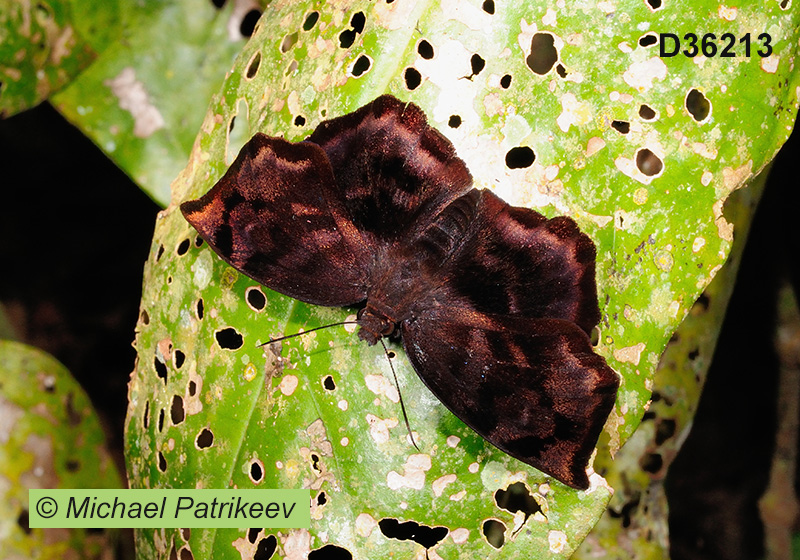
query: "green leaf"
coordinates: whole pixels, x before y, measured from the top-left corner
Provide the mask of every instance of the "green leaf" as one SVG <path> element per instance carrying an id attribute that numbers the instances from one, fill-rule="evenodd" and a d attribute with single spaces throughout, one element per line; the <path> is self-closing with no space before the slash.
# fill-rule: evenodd
<path id="1" fill-rule="evenodd" d="M 115 19 L 108 14 L 113 14 L 115 3 L 101 0 L 44 0 L 33 2 L 18 0 L 4 0 L 0 5 L 0 115 L 10 115 L 36 105 L 67 84 L 96 57 L 93 45 L 84 33 L 93 34 L 94 30 L 87 25 L 90 21 L 99 21 L 104 24 Z M 91 13 L 91 17 L 81 17 Z"/>
<path id="2" fill-rule="evenodd" d="M 168 2 L 149 0 L 141 3 L 122 3 L 120 16 L 124 22 L 124 39 L 111 43 L 85 72 L 52 100 L 55 106 L 98 145 L 118 165 L 156 201 L 163 205 L 169 202 L 170 183 L 185 165 L 205 109 L 213 92 L 217 90 L 234 57 L 244 43 L 237 24 L 244 14 L 232 11 L 233 1 L 225 10 L 217 10 L 210 1 L 175 0 Z"/>
<path id="3" fill-rule="evenodd" d="M 50 356 L 41 351 L 16 342 L 0 340 L 0 474 L 0 558 L 19 558 L 58 559 L 72 556 L 86 558 L 97 557 L 116 541 L 116 532 L 111 530 L 95 533 L 82 529 L 61 530 L 28 528 L 28 489 L 33 488 L 122 488 L 122 481 L 105 446 L 105 438 L 96 415 L 86 395 L 63 366 Z"/>
<path id="4" fill-rule="evenodd" d="M 598 469 L 632 435 L 650 399 L 656 366 L 667 341 L 724 262 L 731 248 L 732 230 L 721 211 L 725 199 L 765 166 L 788 136 L 795 116 L 798 77 L 792 66 L 798 16 L 777 4 L 728 10 L 708 1 L 653 10 L 646 2 L 632 1 L 560 8 L 526 4 L 390 2 L 354 2 L 347 10 L 308 3 L 273 2 L 208 112 L 187 166 L 173 184 L 173 202 L 158 222 L 145 280 L 136 345 L 140 359 L 131 381 L 126 454 L 133 486 L 312 488 L 312 529 L 291 531 L 193 530 L 188 542 L 180 531 L 137 531 L 140 558 L 167 557 L 171 548 L 189 547 L 196 557 L 247 558 L 270 533 L 283 556 L 300 555 L 329 543 L 348 549 L 355 558 L 424 557 L 425 550 L 413 541 L 387 538 L 375 524 L 385 517 L 449 528 L 449 535 L 427 553 L 433 558 L 542 558 L 570 556 L 604 510 L 612 491 L 598 474 L 588 492 L 574 491 L 494 449 L 450 415 L 417 378 L 400 347 L 393 348 L 400 385 L 421 452 L 408 442 L 385 355 L 339 327 L 283 342 L 282 358 L 257 345 L 270 337 L 342 320 L 354 311 L 307 306 L 265 289 L 232 270 L 203 245 L 177 211 L 177 202 L 205 193 L 227 168 L 243 140 L 257 131 L 301 140 L 323 120 L 344 114 L 387 92 L 420 105 L 433 125 L 451 139 L 480 187 L 492 188 L 510 203 L 573 216 L 598 245 L 598 286 L 603 314 L 598 350 L 623 377 L 618 400 L 598 447 Z M 774 53 L 771 58 L 658 58 L 658 46 L 641 37 L 671 30 L 731 31 L 737 37 L 770 32 Z M 529 516 L 500 508 L 495 493 L 519 481 L 542 511 Z M 550 34 L 559 59 L 544 76 L 530 46 L 549 43 L 539 32 Z M 506 166 L 506 153 L 522 145 L 536 153 L 534 165 L 516 170 Z M 499 549 L 487 542 L 483 524 L 491 519 L 502 522 L 504 541 Z M 209 430 L 214 444 L 199 447 L 198 436 Z"/>

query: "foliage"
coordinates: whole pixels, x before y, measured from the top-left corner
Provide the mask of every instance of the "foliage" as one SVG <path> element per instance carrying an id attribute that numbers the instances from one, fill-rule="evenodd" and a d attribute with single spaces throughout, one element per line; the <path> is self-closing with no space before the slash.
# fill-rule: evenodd
<path id="1" fill-rule="evenodd" d="M 32 488 L 120 488 L 122 481 L 105 447 L 105 438 L 98 419 L 86 395 L 63 366 L 45 353 L 17 342 L 0 339 L 0 477 L 0 558 L 22 558 L 57 559 L 71 557 L 96 557 L 116 542 L 116 531 L 93 533 L 85 529 L 31 529 L 27 526 L 28 512 L 28 490 Z"/>
<path id="2" fill-rule="evenodd" d="M 384 353 L 365 346 L 339 327 L 284 342 L 281 357 L 257 345 L 272 336 L 342 320 L 351 312 L 304 305 L 267 290 L 233 271 L 203 246 L 175 210 L 178 202 L 205 192 L 219 178 L 245 140 L 257 130 L 299 141 L 323 119 L 347 113 L 386 91 L 418 104 L 453 142 L 480 187 L 491 187 L 511 203 L 532 206 L 550 215 L 571 214 L 598 244 L 598 281 L 604 315 L 598 349 L 623 378 L 617 406 L 600 444 L 598 466 L 633 433 L 648 403 L 657 362 L 671 334 L 723 264 L 732 244 L 732 228 L 721 212 L 726 198 L 763 168 L 788 135 L 796 110 L 793 15 L 779 6 L 731 9 L 701 2 L 692 11 L 637 2 L 553 8 L 525 5 L 354 2 L 347 6 L 273 2 L 212 103 L 187 166 L 173 185 L 173 203 L 159 221 L 146 274 L 142 316 L 136 343 L 141 359 L 132 383 L 127 439 L 130 477 L 134 484 L 167 486 L 312 487 L 313 529 L 288 532 L 193 531 L 187 543 L 179 532 L 137 532 L 141 557 L 168 554 L 170 546 L 190 548 L 196 556 L 232 557 L 275 545 L 288 557 L 334 543 L 360 558 L 425 554 L 421 544 L 389 538 L 375 523 L 387 517 L 450 529 L 447 537 L 427 552 L 443 557 L 569 557 L 604 509 L 611 491 L 598 475 L 588 493 L 573 491 L 491 448 L 441 408 L 416 377 L 399 348 L 394 348 L 401 389 L 422 451 L 409 445 Z M 698 29 L 754 36 L 769 31 L 774 52 L 770 58 L 659 58 L 656 32 Z M 501 508 L 497 492 L 521 482 L 528 509 Z M 532 149 L 536 162 L 526 167 L 507 166 L 507 153 L 518 146 Z M 484 522 L 500 520 L 505 542 L 499 550 L 488 544 Z M 552 43 L 557 59 L 543 75 L 535 45 Z M 205 429 L 215 434 L 213 446 L 198 449 L 197 435 Z"/>

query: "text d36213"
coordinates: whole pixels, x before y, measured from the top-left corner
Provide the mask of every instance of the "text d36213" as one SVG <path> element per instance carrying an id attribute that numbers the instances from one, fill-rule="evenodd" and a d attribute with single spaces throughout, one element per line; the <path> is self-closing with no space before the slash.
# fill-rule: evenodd
<path id="1" fill-rule="evenodd" d="M 773 52 L 772 37 L 767 33 L 761 33 L 751 45 L 751 34 L 747 33 L 738 39 L 733 33 L 724 33 L 718 37 L 713 33 L 706 33 L 701 36 L 695 33 L 684 33 L 682 40 L 676 33 L 659 33 L 659 57 L 668 58 L 681 54 L 687 57 L 703 56 L 710 58 L 717 56 L 722 58 L 745 57 L 750 57 L 753 50 L 759 57 L 769 57 Z"/>

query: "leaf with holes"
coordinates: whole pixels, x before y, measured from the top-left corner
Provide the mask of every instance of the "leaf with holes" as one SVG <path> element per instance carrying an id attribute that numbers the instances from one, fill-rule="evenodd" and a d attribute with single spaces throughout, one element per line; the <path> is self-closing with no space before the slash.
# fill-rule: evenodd
<path id="1" fill-rule="evenodd" d="M 147 267 L 136 344 L 140 360 L 131 382 L 126 454 L 133 486 L 312 488 L 311 530 L 249 530 L 137 531 L 140 557 L 168 558 L 171 551 L 191 550 L 195 557 L 236 558 L 318 555 L 330 552 L 360 558 L 390 557 L 568 558 L 601 514 L 612 492 L 598 472 L 587 492 L 572 490 L 490 446 L 449 413 L 416 377 L 403 350 L 393 345 L 400 385 L 421 453 L 410 445 L 384 352 L 361 343 L 343 326 L 284 341 L 279 355 L 257 345 L 270 337 L 344 320 L 353 310 L 307 305 L 264 288 L 221 261 L 183 220 L 177 204 L 206 193 L 226 171 L 246 141 L 257 132 L 299 142 L 325 120 L 352 112 L 385 92 L 418 105 L 470 169 L 476 188 L 489 188 L 514 206 L 528 206 L 547 216 L 569 215 L 598 246 L 597 279 L 601 317 L 597 350 L 621 376 L 619 398 L 600 439 L 595 464 L 599 470 L 635 429 L 649 401 L 655 366 L 672 332 L 725 260 L 733 235 L 721 209 L 728 196 L 764 167 L 787 136 L 794 119 L 798 79 L 791 63 L 797 15 L 778 3 L 728 12 L 709 2 L 693 2 L 693 9 L 643 2 L 618 3 L 612 13 L 572 5 L 559 9 L 520 3 L 464 3 L 442 11 L 439 3 L 361 1 L 343 8 L 305 3 L 273 2 L 209 110 L 186 168 L 173 183 L 173 203 L 159 221 Z M 772 58 L 705 59 L 701 65 L 685 57 L 659 58 L 653 32 L 641 30 L 667 18 L 676 29 L 763 28 L 769 22 L 774 50 Z"/>
<path id="2" fill-rule="evenodd" d="M 41 351 L 17 342 L 0 340 L 0 414 L 3 426 L 3 436 L 0 440 L 0 469 L 3 479 L 0 492 L 0 558 L 35 558 L 98 557 L 106 550 L 113 549 L 117 536 L 114 530 L 106 530 L 92 534 L 88 529 L 50 530 L 28 528 L 28 490 L 32 488 L 122 488 L 122 480 L 105 445 L 105 436 L 87 396 L 65 368 L 53 358 Z"/>

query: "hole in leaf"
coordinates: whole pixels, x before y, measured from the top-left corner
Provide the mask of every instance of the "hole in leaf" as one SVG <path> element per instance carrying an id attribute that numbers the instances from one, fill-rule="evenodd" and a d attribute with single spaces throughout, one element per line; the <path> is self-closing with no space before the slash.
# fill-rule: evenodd
<path id="1" fill-rule="evenodd" d="M 485 0 L 482 5 L 482 9 L 487 13 L 491 15 L 495 14 L 495 5 L 493 0 Z"/>
<path id="2" fill-rule="evenodd" d="M 185 418 L 185 414 L 184 405 L 182 397 L 174 394 L 171 407 L 171 419 L 173 425 L 177 425 L 181 423 Z"/>
<path id="3" fill-rule="evenodd" d="M 213 5 L 218 9 L 220 9 L 225 5 L 226 1 L 227 0 L 211 0 Z"/>
<path id="4" fill-rule="evenodd" d="M 350 25 L 354 29 L 356 33 L 362 33 L 364 29 L 366 18 L 364 12 L 358 11 L 360 12 L 355 13 L 351 19 Z"/>
<path id="5" fill-rule="evenodd" d="M 187 238 L 182 241 L 179 245 L 177 249 L 177 255 L 181 256 L 187 253 L 188 250 L 190 245 L 190 240 Z"/>
<path id="6" fill-rule="evenodd" d="M 663 459 L 660 453 L 649 453 L 644 456 L 641 460 L 641 469 L 652 474 L 656 474 L 662 469 L 663 465 Z"/>
<path id="7" fill-rule="evenodd" d="M 521 146 L 513 148 L 507 152 L 505 159 L 506 166 L 511 169 L 527 168 L 535 162 L 535 154 L 531 148 L 526 146 Z"/>
<path id="8" fill-rule="evenodd" d="M 185 361 L 185 353 L 179 350 L 175 350 L 174 355 L 174 361 L 175 367 L 176 369 L 180 369 L 184 363 Z"/>
<path id="9" fill-rule="evenodd" d="M 658 156 L 656 156 L 651 150 L 644 148 L 638 151 L 636 155 L 636 166 L 644 175 L 651 176 L 658 175 L 663 169 L 663 163 Z"/>
<path id="10" fill-rule="evenodd" d="M 362 54 L 357 59 L 353 65 L 352 74 L 354 77 L 358 77 L 362 75 L 370 69 L 371 65 L 371 61 L 369 57 Z"/>
<path id="11" fill-rule="evenodd" d="M 501 548 L 504 544 L 506 527 L 502 522 L 494 519 L 487 519 L 482 526 L 482 532 L 490 545 L 497 549 Z"/>
<path id="12" fill-rule="evenodd" d="M 197 301 L 196 308 L 197 316 L 199 320 L 203 320 L 204 310 L 204 305 L 203 300 L 202 298 Z"/>
<path id="13" fill-rule="evenodd" d="M 526 520 L 531 515 L 537 512 L 541 512 L 541 508 L 534 498 L 525 484 L 521 482 L 516 482 L 509 485 L 507 489 L 499 489 L 495 492 L 494 497 L 496 504 L 501 508 L 514 514 L 519 511 L 524 512 Z"/>
<path id="14" fill-rule="evenodd" d="M 351 29 L 348 29 L 341 32 L 339 36 L 339 40 L 340 48 L 348 48 L 352 46 L 358 33 Z"/>
<path id="15" fill-rule="evenodd" d="M 260 540 L 252 560 L 269 560 L 273 555 L 277 548 L 277 538 L 273 535 L 269 535 Z"/>
<path id="16" fill-rule="evenodd" d="M 458 115 L 451 115 L 448 120 L 448 125 L 452 128 L 457 128 L 462 124 L 462 120 L 460 116 Z"/>
<path id="17" fill-rule="evenodd" d="M 512 76 L 509 74 L 505 74 L 500 80 L 500 84 L 503 89 L 507 89 L 510 87 L 512 80 Z"/>
<path id="18" fill-rule="evenodd" d="M 429 60 L 433 58 L 435 53 L 432 45 L 427 40 L 423 39 L 418 43 L 417 47 L 417 51 L 420 56 L 424 59 Z"/>
<path id="19" fill-rule="evenodd" d="M 485 67 L 485 60 L 477 54 L 473 54 L 470 60 L 471 67 L 472 73 L 472 77 L 478 75 Z"/>
<path id="20" fill-rule="evenodd" d="M 254 544 L 258 538 L 259 533 L 261 532 L 261 528 L 252 528 L 248 529 L 247 537 L 248 541 L 252 544 Z"/>
<path id="21" fill-rule="evenodd" d="M 71 459 L 66 461 L 65 466 L 66 470 L 70 472 L 76 472 L 80 469 L 80 464 L 79 460 Z"/>
<path id="22" fill-rule="evenodd" d="M 158 470 L 162 472 L 162 473 L 166 471 L 167 467 L 167 462 L 162 452 L 160 450 L 158 453 Z"/>
<path id="23" fill-rule="evenodd" d="M 567 74 L 565 67 L 561 64 L 560 63 L 556 65 L 556 71 L 558 75 L 562 78 L 566 78 Z"/>
<path id="24" fill-rule="evenodd" d="M 179 560 L 177 554 L 175 544 L 176 543 L 172 542 L 171 545 L 169 557 L 169 560 Z"/>
<path id="25" fill-rule="evenodd" d="M 159 246 L 156 257 L 156 262 L 158 262 L 162 256 L 165 250 L 163 244 Z"/>
<path id="26" fill-rule="evenodd" d="M 146 430 L 149 426 L 149 415 L 150 405 L 149 400 L 145 402 L 145 407 L 142 420 L 142 424 L 144 429 Z"/>
<path id="27" fill-rule="evenodd" d="M 638 42 L 639 46 L 646 48 L 655 44 L 658 42 L 658 36 L 654 33 L 651 32 L 646 34 L 639 38 Z"/>
<path id="28" fill-rule="evenodd" d="M 304 31 L 308 31 L 312 29 L 316 24 L 319 19 L 319 11 L 314 11 L 307 15 L 302 27 Z"/>
<path id="29" fill-rule="evenodd" d="M 252 9 L 246 13 L 240 25 L 240 33 L 245 37 L 251 37 L 255 30 L 256 25 L 261 17 L 262 12 L 257 9 Z"/>
<path id="30" fill-rule="evenodd" d="M 196 392 L 197 385 L 195 381 L 190 381 L 188 385 L 188 392 L 190 396 L 195 396 Z"/>
<path id="31" fill-rule="evenodd" d="M 203 428 L 196 438 L 196 444 L 199 449 L 204 449 L 210 447 L 213 443 L 214 438 L 212 433 L 208 428 Z"/>
<path id="32" fill-rule="evenodd" d="M 639 116 L 644 120 L 648 121 L 653 120 L 656 116 L 656 112 L 649 106 L 645 104 L 642 104 L 639 109 Z"/>
<path id="33" fill-rule="evenodd" d="M 280 46 L 280 50 L 283 54 L 287 52 L 297 43 L 299 36 L 298 32 L 294 32 L 286 35 L 283 39 Z"/>
<path id="34" fill-rule="evenodd" d="M 142 310 L 140 315 L 140 319 L 143 325 L 149 325 L 150 319 L 148 312 L 146 310 Z"/>
<path id="35" fill-rule="evenodd" d="M 243 336 L 230 326 L 226 328 L 215 332 L 215 338 L 219 346 L 224 349 L 235 350 L 243 346 Z"/>
<path id="36" fill-rule="evenodd" d="M 630 123 L 626 121 L 616 120 L 612 120 L 611 127 L 623 134 L 627 134 L 630 130 Z"/>
<path id="37" fill-rule="evenodd" d="M 181 537 L 184 541 L 188 541 L 190 539 L 191 535 L 191 528 L 181 528 L 180 531 Z"/>
<path id="38" fill-rule="evenodd" d="M 203 243 L 203 239 L 198 235 L 195 239 L 195 246 L 197 247 L 201 247 Z"/>
<path id="39" fill-rule="evenodd" d="M 526 58 L 526 63 L 531 70 L 537 74 L 542 75 L 547 74 L 552 68 L 558 60 L 558 52 L 554 45 L 554 38 L 550 33 L 535 33 L 532 39 L 530 53 Z"/>
<path id="40" fill-rule="evenodd" d="M 657 424 L 655 438 L 655 444 L 660 446 L 661 445 L 668 440 L 673 437 L 677 425 L 673 419 L 662 419 Z"/>
<path id="41" fill-rule="evenodd" d="M 386 537 L 399 540 L 412 540 L 417 543 L 426 548 L 431 548 L 446 537 L 449 531 L 446 527 L 440 526 L 432 527 L 419 524 L 413 521 L 400 522 L 396 519 L 392 518 L 385 518 L 380 520 L 378 524 L 381 531 Z"/>
<path id="42" fill-rule="evenodd" d="M 168 371 L 166 364 L 157 357 L 155 357 L 154 362 L 154 366 L 158 377 L 164 380 L 165 386 L 167 382 Z"/>
<path id="43" fill-rule="evenodd" d="M 660 9 L 662 6 L 662 1 L 660 0 L 646 0 L 647 5 L 654 11 Z"/>
<path id="44" fill-rule="evenodd" d="M 180 560 L 194 560 L 194 558 L 193 554 L 189 548 L 185 546 L 181 548 L 180 553 Z"/>
<path id="45" fill-rule="evenodd" d="M 416 69 L 412 67 L 407 67 L 404 72 L 404 78 L 406 86 L 409 90 L 414 90 L 420 85 L 421 81 L 421 74 Z"/>
<path id="46" fill-rule="evenodd" d="M 335 390 L 336 386 L 333 377 L 329 375 L 325 377 L 323 381 L 323 385 L 325 389 L 331 391 Z"/>
<path id="47" fill-rule="evenodd" d="M 317 495 L 316 500 L 317 504 L 321 506 L 326 504 L 327 502 L 327 498 L 326 493 L 323 491 Z"/>
<path id="48" fill-rule="evenodd" d="M 306 118 L 301 115 L 299 115 L 295 117 L 294 121 L 294 125 L 300 127 L 300 126 L 304 126 L 306 123 Z"/>
<path id="49" fill-rule="evenodd" d="M 252 286 L 246 289 L 245 297 L 248 304 L 253 310 L 258 311 L 263 310 L 267 303 L 266 297 L 260 288 L 256 286 Z"/>
<path id="50" fill-rule="evenodd" d="M 17 518 L 17 524 L 22 530 L 26 534 L 30 535 L 32 531 L 29 524 L 29 512 L 27 509 L 23 509 Z"/>
<path id="51" fill-rule="evenodd" d="M 260 50 L 254 54 L 249 63 L 246 72 L 246 79 L 252 79 L 256 75 L 260 66 L 261 59 L 261 55 Z"/>
<path id="52" fill-rule="evenodd" d="M 710 103 L 706 97 L 698 90 L 693 88 L 689 92 L 685 101 L 685 105 L 687 110 L 695 121 L 700 122 L 705 120 L 709 115 L 711 107 Z"/>
<path id="53" fill-rule="evenodd" d="M 259 460 L 254 460 L 250 466 L 250 476 L 251 480 L 255 483 L 260 483 L 263 478 L 264 473 L 262 465 Z"/>
<path id="54" fill-rule="evenodd" d="M 157 428 L 159 432 L 163 431 L 164 422 L 165 416 L 165 410 L 160 408 Z"/>
<path id="55" fill-rule="evenodd" d="M 353 556 L 347 549 L 332 544 L 328 544 L 323 547 L 309 552 L 308 556 L 308 560 L 352 560 Z"/>
<path id="56" fill-rule="evenodd" d="M 312 465 L 311 465 L 314 470 L 318 472 L 322 472 L 319 465 L 320 459 L 319 455 L 312 453 L 310 456 L 311 461 Z"/>

